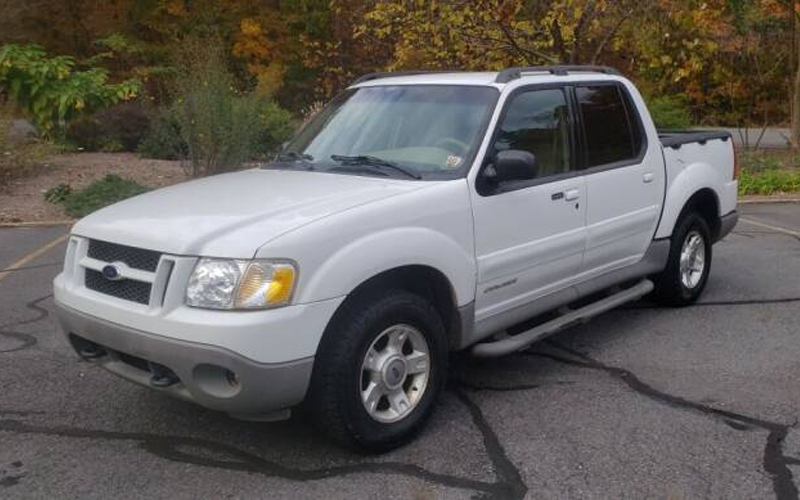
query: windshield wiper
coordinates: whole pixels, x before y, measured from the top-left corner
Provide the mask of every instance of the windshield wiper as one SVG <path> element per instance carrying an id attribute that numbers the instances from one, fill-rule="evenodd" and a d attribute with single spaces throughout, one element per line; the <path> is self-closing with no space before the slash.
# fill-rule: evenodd
<path id="1" fill-rule="evenodd" d="M 418 180 L 422 178 L 420 174 L 387 160 L 382 159 L 374 156 L 366 155 L 356 155 L 352 156 L 342 155 L 331 155 L 330 157 L 332 160 L 346 164 L 362 166 L 388 168 L 394 170 L 414 179 Z"/>

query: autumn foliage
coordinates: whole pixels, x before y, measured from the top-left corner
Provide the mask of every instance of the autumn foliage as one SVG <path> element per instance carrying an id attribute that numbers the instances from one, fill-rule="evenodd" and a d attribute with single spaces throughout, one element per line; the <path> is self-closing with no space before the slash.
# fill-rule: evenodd
<path id="1" fill-rule="evenodd" d="M 688 105 L 693 123 L 737 126 L 790 123 L 793 96 L 800 84 L 795 28 L 800 11 L 797 0 L 264 0 L 120 0 L 105 2 L 82 0 L 30 0 L 26 2 L 6 2 L 0 26 L 0 42 L 37 43 L 51 53 L 74 57 L 76 70 L 84 65 L 102 69 L 115 85 L 133 79 L 140 81 L 145 98 L 159 104 L 171 101 L 170 88 L 180 70 L 173 56 L 186 38 L 207 37 L 221 42 L 236 89 L 271 98 L 296 113 L 319 100 L 328 99 L 359 75 L 373 70 L 444 69 L 496 70 L 508 66 L 558 63 L 611 65 L 630 75 L 649 97 L 673 98 Z"/>

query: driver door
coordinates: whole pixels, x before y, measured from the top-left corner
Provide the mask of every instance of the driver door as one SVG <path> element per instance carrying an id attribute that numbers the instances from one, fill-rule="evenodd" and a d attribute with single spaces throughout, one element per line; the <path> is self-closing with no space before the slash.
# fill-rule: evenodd
<path id="1" fill-rule="evenodd" d="M 569 286 L 581 267 L 586 239 L 586 220 L 585 179 L 578 170 L 570 97 L 563 87 L 540 87 L 518 89 L 507 99 L 482 168 L 478 175 L 473 203 L 478 280 L 476 299 L 476 322 L 528 305 L 538 298 Z M 528 151 L 536 156 L 538 167 L 533 179 L 505 183 L 493 181 L 492 159 L 497 152 L 510 149 Z"/>

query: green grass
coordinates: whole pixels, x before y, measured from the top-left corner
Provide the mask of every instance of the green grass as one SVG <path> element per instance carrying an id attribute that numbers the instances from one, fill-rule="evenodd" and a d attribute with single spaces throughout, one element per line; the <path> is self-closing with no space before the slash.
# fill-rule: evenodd
<path id="1" fill-rule="evenodd" d="M 781 193 L 800 193 L 800 153 L 784 150 L 768 151 L 762 150 L 760 151 L 749 151 L 739 153 L 739 161 L 742 169 L 739 179 L 739 195 L 769 195 Z"/>
<path id="2" fill-rule="evenodd" d="M 770 195 L 780 193 L 795 193 L 800 192 L 800 170 L 794 171 L 775 169 L 771 169 L 756 172 L 742 171 L 739 180 L 739 193 L 742 195 Z"/>
<path id="3" fill-rule="evenodd" d="M 103 178 L 93 182 L 83 189 L 72 191 L 68 185 L 60 185 L 48 190 L 45 194 L 46 199 L 54 203 L 61 204 L 68 215 L 76 218 L 80 218 L 104 207 L 133 196 L 146 192 L 148 188 L 129 179 L 125 179 L 115 174 L 108 174 Z"/>

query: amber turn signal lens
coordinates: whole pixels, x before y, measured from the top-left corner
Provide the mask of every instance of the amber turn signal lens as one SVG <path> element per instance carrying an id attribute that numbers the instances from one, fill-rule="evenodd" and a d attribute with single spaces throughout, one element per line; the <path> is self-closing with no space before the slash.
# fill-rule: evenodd
<path id="1" fill-rule="evenodd" d="M 296 272 L 293 265 L 286 263 L 269 263 L 256 261 L 248 264 L 239 286 L 236 301 L 236 307 L 250 309 L 275 307 L 288 304 L 294 288 Z"/>

